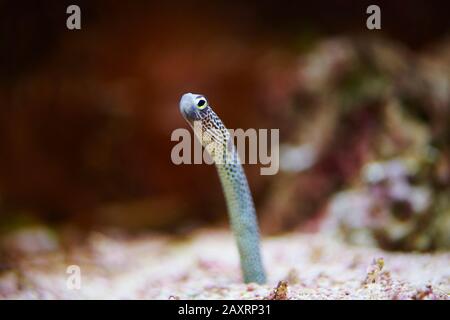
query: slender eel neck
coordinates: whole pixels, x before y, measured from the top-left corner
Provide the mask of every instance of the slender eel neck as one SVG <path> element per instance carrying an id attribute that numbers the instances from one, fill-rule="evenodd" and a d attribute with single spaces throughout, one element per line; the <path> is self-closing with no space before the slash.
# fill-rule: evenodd
<path id="1" fill-rule="evenodd" d="M 193 128 L 196 135 L 215 163 L 225 197 L 229 214 L 230 222 L 236 241 L 240 257 L 242 273 L 245 282 L 265 283 L 266 279 L 261 256 L 259 231 L 254 204 L 250 189 L 236 150 L 231 140 L 230 134 L 220 119 L 214 112 L 203 95 L 188 93 L 182 96 L 180 103 L 180 109 L 184 117 Z"/>

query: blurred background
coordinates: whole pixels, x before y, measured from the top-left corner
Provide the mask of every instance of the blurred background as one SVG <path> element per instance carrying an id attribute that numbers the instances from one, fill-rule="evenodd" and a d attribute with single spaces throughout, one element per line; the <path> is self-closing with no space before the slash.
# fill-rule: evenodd
<path id="1" fill-rule="evenodd" d="M 156 231 L 183 234 L 198 227 L 228 225 L 226 207 L 214 166 L 173 165 L 170 158 L 172 130 L 187 127 L 179 112 L 178 103 L 183 92 L 203 92 L 228 128 L 280 128 L 281 168 L 276 176 L 261 176 L 257 165 L 244 166 L 255 200 L 263 234 L 268 235 L 290 231 L 333 232 L 350 242 L 374 245 L 391 250 L 412 250 L 427 251 L 450 248 L 450 67 L 449 6 L 446 1 L 376 1 L 381 8 L 381 30 L 368 30 L 366 8 L 372 1 L 263 1 L 243 3 L 224 1 L 165 1 L 157 4 L 146 1 L 0 1 L 0 227 L 3 245 L 22 241 L 24 228 L 33 228 L 32 242 L 52 245 L 55 237 L 104 229 L 130 233 Z M 66 28 L 66 7 L 71 4 L 80 5 L 82 30 L 71 31 Z"/>

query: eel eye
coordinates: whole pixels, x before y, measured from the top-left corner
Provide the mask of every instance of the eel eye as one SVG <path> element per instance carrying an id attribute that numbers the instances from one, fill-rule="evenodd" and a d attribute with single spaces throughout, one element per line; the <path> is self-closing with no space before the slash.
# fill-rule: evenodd
<path id="1" fill-rule="evenodd" d="M 205 108 L 208 104 L 207 105 L 207 101 L 204 97 L 200 97 L 196 99 L 196 104 L 197 108 L 201 110 Z"/>

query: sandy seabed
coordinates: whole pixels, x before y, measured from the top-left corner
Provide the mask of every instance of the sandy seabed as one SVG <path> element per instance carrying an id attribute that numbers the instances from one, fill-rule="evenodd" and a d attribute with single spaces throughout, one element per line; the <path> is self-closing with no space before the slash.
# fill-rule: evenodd
<path id="1" fill-rule="evenodd" d="M 15 266 L 0 273 L 0 298 L 5 299 L 448 299 L 450 291 L 450 253 L 421 254 L 417 253 L 394 253 L 372 248 L 349 246 L 330 236 L 321 234 L 290 234 L 273 237 L 265 237 L 263 241 L 263 256 L 268 278 L 267 285 L 243 284 L 241 280 L 237 251 L 230 233 L 223 230 L 204 230 L 184 238 L 174 238 L 158 235 L 141 236 L 137 238 L 118 239 L 94 232 L 89 238 L 86 245 L 67 250 L 59 250 L 37 255 L 23 255 Z M 81 282 L 76 282 L 67 269 L 72 265 L 79 266 Z"/>

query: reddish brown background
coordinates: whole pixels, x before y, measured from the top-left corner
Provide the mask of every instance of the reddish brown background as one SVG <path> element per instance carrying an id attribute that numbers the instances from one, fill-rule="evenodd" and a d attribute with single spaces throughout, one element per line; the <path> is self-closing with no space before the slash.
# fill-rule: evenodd
<path id="1" fill-rule="evenodd" d="M 170 162 L 171 130 L 187 126 L 179 114 L 178 101 L 183 92 L 192 91 L 205 93 L 228 127 L 268 127 L 281 128 L 281 139 L 286 138 L 290 129 L 284 118 L 283 108 L 292 97 L 291 86 L 298 55 L 322 37 L 345 35 L 373 36 L 365 27 L 365 9 L 370 2 L 337 1 L 304 3 L 297 1 L 260 2 L 256 4 L 206 1 L 153 3 L 145 1 L 71 1 L 82 8 L 82 31 L 69 31 L 65 27 L 67 1 L 1 1 L 0 8 L 0 213 L 3 221 L 22 215 L 56 222 L 69 221 L 87 226 L 106 223 L 130 228 L 188 226 L 191 221 L 212 222 L 226 217 L 219 183 L 212 166 L 175 166 Z M 416 52 L 424 50 L 449 32 L 447 1 L 378 1 L 382 8 L 382 30 L 375 35 L 390 38 Z M 258 175 L 258 167 L 248 167 L 249 177 L 258 208 L 262 204 L 271 178 Z"/>

